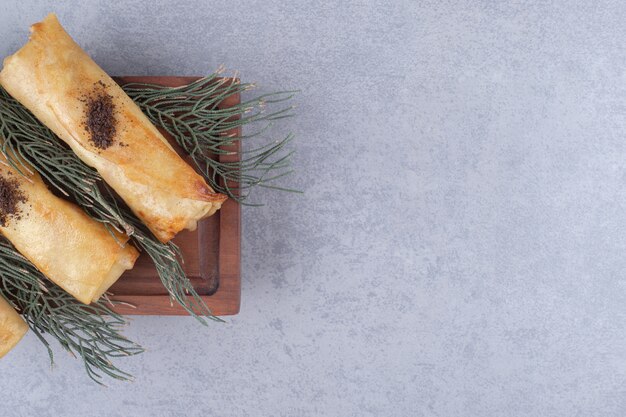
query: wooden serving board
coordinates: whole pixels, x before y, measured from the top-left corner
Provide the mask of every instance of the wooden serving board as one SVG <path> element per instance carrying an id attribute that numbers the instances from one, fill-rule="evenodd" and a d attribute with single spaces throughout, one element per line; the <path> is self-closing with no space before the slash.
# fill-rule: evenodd
<path id="1" fill-rule="evenodd" d="M 239 204 L 229 198 L 216 214 L 199 222 L 196 232 L 183 231 L 174 238 L 174 242 L 180 247 L 183 255 L 185 272 L 192 282 L 196 290 L 215 315 L 233 315 L 239 313 L 240 303 L 240 266 L 241 216 Z M 170 299 L 157 274 L 156 270 L 147 254 L 141 254 L 133 269 L 123 274 L 110 290 L 113 294 L 112 300 L 122 301 L 131 305 L 117 305 L 113 310 L 126 315 L 187 315 L 186 311 L 177 304 L 171 304 Z M 188 84 L 199 77 L 128 77 L 114 77 L 118 83 L 140 82 L 174 87 Z M 226 98 L 219 107 L 228 107 L 240 103 L 239 94 Z M 238 154 L 220 156 L 220 160 L 225 162 L 238 161 Z M 181 150 L 170 135 L 161 130 L 179 153 L 184 156 Z M 238 151 L 241 143 L 237 142 L 229 149 Z M 240 128 L 228 133 L 241 135 Z"/>

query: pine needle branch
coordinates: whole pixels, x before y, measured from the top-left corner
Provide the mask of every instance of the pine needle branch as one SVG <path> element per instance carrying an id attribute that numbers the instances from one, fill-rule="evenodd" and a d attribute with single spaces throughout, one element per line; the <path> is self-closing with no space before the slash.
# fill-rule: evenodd
<path id="1" fill-rule="evenodd" d="M 147 84 L 128 84 L 123 87 L 154 123 L 169 132 L 192 158 L 195 164 L 213 188 L 244 204 L 254 186 L 287 191 L 295 191 L 273 184 L 279 179 L 289 174 L 289 161 L 292 153 L 285 150 L 293 135 L 241 152 L 239 162 L 220 162 L 217 156 L 231 153 L 223 149 L 239 141 L 246 141 L 263 136 L 273 122 L 290 116 L 293 106 L 266 112 L 266 105 L 286 102 L 293 97 L 294 92 L 266 94 L 230 107 L 221 106 L 224 100 L 253 88 L 253 84 L 240 84 L 236 78 L 220 78 L 219 71 L 186 86 L 171 88 Z M 193 316 L 205 325 L 205 318 L 217 320 L 196 292 L 182 269 L 179 249 L 173 243 L 161 244 L 128 209 L 118 204 L 111 191 L 96 171 L 86 165 L 49 130 L 18 102 L 0 87 L 0 137 L 4 138 L 0 151 L 14 168 L 25 175 L 36 170 L 49 184 L 78 203 L 94 219 L 131 236 L 135 244 L 150 256 L 164 285 L 173 301 L 178 302 Z M 52 361 L 53 357 L 48 338 L 56 339 L 64 348 L 83 360 L 87 374 L 99 384 L 104 375 L 124 380 L 132 377 L 112 364 L 110 358 L 139 354 L 144 350 L 118 333 L 125 320 L 102 302 L 86 305 L 81 304 L 48 280 L 4 239 L 0 237 L 0 292 L 13 302 L 40 341 L 45 345 Z M 261 124 L 256 131 L 248 135 L 234 136 L 230 134 L 233 129 Z"/>
<path id="2" fill-rule="evenodd" d="M 0 291 L 16 308 L 27 322 L 30 328 L 47 349 L 52 364 L 54 357 L 48 339 L 56 339 L 65 350 L 82 358 L 88 376 L 100 385 L 104 375 L 121 380 L 131 380 L 132 376 L 115 365 L 111 359 L 135 355 L 143 352 L 143 348 L 125 337 L 119 331 L 126 323 L 124 318 L 110 309 L 101 301 L 88 305 L 80 303 L 59 287 L 49 281 L 4 238 L 0 236 Z"/>
<path id="3" fill-rule="evenodd" d="M 128 83 L 122 86 L 126 93 L 134 100 L 153 123 L 164 128 L 191 157 L 198 169 L 214 189 L 225 194 L 239 202 L 246 204 L 251 190 L 257 186 L 294 192 L 299 191 L 273 185 L 275 181 L 291 173 L 289 162 L 293 152 L 284 152 L 293 138 L 292 134 L 242 152 L 240 161 L 232 163 L 219 161 L 217 156 L 231 153 L 225 148 L 238 141 L 245 142 L 261 137 L 271 127 L 273 122 L 292 115 L 293 106 L 284 106 L 276 110 L 268 111 L 268 105 L 283 104 L 293 98 L 296 92 L 292 91 L 265 94 L 231 106 L 222 105 L 229 97 L 251 91 L 255 86 L 247 83 L 241 84 L 238 79 L 221 77 L 221 69 L 212 74 L 182 87 L 167 87 L 146 83 Z M 256 131 L 247 135 L 233 136 L 230 132 L 242 126 L 258 126 Z"/>

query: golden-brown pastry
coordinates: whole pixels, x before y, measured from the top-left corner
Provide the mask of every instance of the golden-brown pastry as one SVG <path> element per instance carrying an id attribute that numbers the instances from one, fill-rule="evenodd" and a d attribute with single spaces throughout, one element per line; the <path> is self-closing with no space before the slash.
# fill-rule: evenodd
<path id="1" fill-rule="evenodd" d="M 45 124 L 70 146 L 85 163 L 97 169 L 106 182 L 117 192 L 133 211 L 162 242 L 166 242 L 183 229 L 194 230 L 199 220 L 216 212 L 227 197 L 215 192 L 172 148 L 164 137 L 125 93 L 72 39 L 62 27 L 54 14 L 50 14 L 42 22 L 32 25 L 30 41 L 13 55 L 5 59 L 0 78 L 0 84 L 15 98 L 28 108 Z"/>
<path id="2" fill-rule="evenodd" d="M 52 194 L 38 174 L 23 176 L 8 166 L 6 160 L 0 156 L 0 231 L 15 247 L 18 251 L 28 259 L 47 277 L 80 301 L 87 304 L 98 299 L 120 276 L 126 270 L 132 268 L 139 252 L 131 245 L 126 243 L 129 237 L 108 230 L 103 224 L 90 218 L 79 207 Z"/>
<path id="3" fill-rule="evenodd" d="M 0 358 L 7 354 L 22 338 L 26 333 L 28 329 L 28 325 L 6 300 L 0 296 Z"/>

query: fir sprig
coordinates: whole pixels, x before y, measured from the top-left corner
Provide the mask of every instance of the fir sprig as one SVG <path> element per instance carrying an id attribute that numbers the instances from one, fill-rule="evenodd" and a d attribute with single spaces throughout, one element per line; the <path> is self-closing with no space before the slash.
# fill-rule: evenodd
<path id="1" fill-rule="evenodd" d="M 110 309 L 101 301 L 86 305 L 79 302 L 59 287 L 52 283 L 25 258 L 4 238 L 0 236 L 0 291 L 12 303 L 27 322 L 30 328 L 47 349 L 52 364 L 54 359 L 48 338 L 56 339 L 66 351 L 82 358 L 88 376 L 100 385 L 104 375 L 121 380 L 130 380 L 132 376 L 118 368 L 110 359 L 140 354 L 143 348 L 125 337 L 119 332 L 126 322 L 124 318 Z"/>
<path id="2" fill-rule="evenodd" d="M 212 74 L 182 87 L 167 87 L 146 83 L 128 83 L 122 86 L 126 93 L 134 100 L 153 123 L 164 128 L 191 157 L 198 169 L 213 188 L 240 202 L 245 202 L 249 196 L 251 189 L 257 186 L 288 191 L 297 191 L 276 185 L 275 181 L 291 173 L 289 165 L 292 152 L 286 151 L 287 146 L 293 138 L 291 134 L 262 146 L 258 146 L 241 153 L 239 162 L 221 162 L 216 156 L 232 153 L 226 149 L 236 141 L 245 141 L 262 136 L 275 121 L 292 115 L 293 106 L 281 106 L 278 110 L 267 111 L 268 105 L 287 102 L 295 95 L 295 91 L 265 94 L 228 107 L 219 106 L 229 97 L 252 90 L 256 85 L 248 83 L 240 83 L 237 77 L 221 77 L 222 68 Z M 257 130 L 242 136 L 234 136 L 229 132 L 241 126 L 256 126 Z"/>

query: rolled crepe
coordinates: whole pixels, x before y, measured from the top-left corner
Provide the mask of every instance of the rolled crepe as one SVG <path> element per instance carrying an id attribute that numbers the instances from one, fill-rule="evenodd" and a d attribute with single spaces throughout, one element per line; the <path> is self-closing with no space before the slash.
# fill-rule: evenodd
<path id="1" fill-rule="evenodd" d="M 26 333 L 28 329 L 28 325 L 6 300 L 0 296 L 0 358 L 7 354 L 22 338 Z"/>
<path id="2" fill-rule="evenodd" d="M 139 254 L 133 246 L 127 243 L 128 236 L 110 231 L 101 223 L 90 218 L 79 207 L 52 194 L 37 173 L 24 177 L 8 166 L 4 158 L 0 158 L 0 231 L 14 246 L 23 255 L 28 259 L 47 277 L 81 302 L 87 304 L 98 299 L 121 275 L 126 270 L 132 268 Z"/>
<path id="3" fill-rule="evenodd" d="M 164 137 L 125 93 L 73 40 L 62 27 L 54 14 L 50 14 L 41 22 L 33 25 L 29 42 L 16 53 L 5 59 L 0 78 L 0 83 L 10 94 L 33 112 L 35 116 L 63 139 L 85 163 L 95 168 L 161 242 L 166 242 L 183 229 L 195 230 L 198 220 L 214 214 L 226 199 L 225 195 L 217 193 L 175 152 Z"/>

